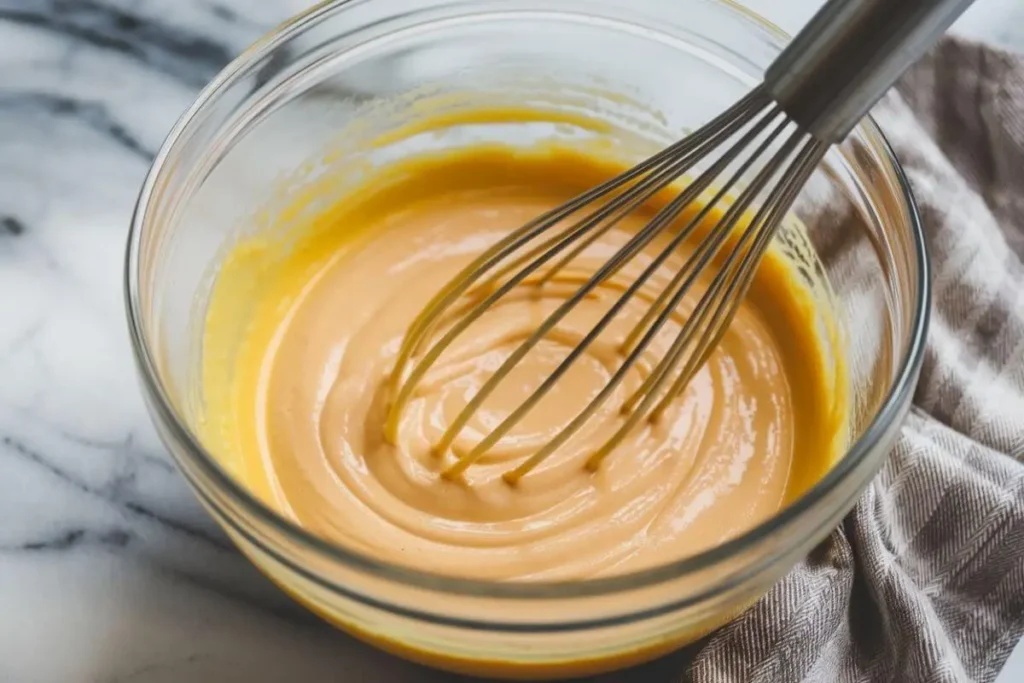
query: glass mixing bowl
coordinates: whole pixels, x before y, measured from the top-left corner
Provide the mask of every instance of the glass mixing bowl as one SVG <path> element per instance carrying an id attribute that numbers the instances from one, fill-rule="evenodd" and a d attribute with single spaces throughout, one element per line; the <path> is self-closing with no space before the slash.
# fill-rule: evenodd
<path id="1" fill-rule="evenodd" d="M 892 152 L 874 123 L 867 121 L 828 156 L 793 210 L 806 226 L 820 267 L 831 284 L 832 315 L 840 329 L 837 370 L 849 375 L 850 446 L 825 477 L 771 519 L 713 550 L 648 570 L 609 578 L 553 583 L 506 583 L 466 580 L 388 563 L 315 537 L 261 503 L 205 450 L 201 440 L 202 398 L 199 386 L 203 316 L 219 260 L 240 234 L 275 229 L 274 198 L 316 183 L 331 164 L 323 149 L 357 148 L 360 136 L 416 114 L 419 97 L 467 93 L 501 104 L 537 102 L 605 117 L 653 142 L 665 142 L 701 124 L 751 88 L 787 40 L 780 31 L 728 0 L 353 0 L 320 4 L 264 37 L 228 66 L 202 93 L 169 135 L 145 181 L 132 222 L 126 264 L 127 309 L 132 339 L 146 399 L 159 432 L 200 500 L 248 557 L 286 591 L 328 620 L 384 648 L 430 664 L 465 672 L 531 677 L 590 673 L 640 662 L 702 636 L 750 605 L 833 529 L 868 484 L 892 445 L 910 402 L 921 362 L 929 298 L 926 250 L 910 190 Z M 418 137 L 420 147 L 582 134 L 566 124 L 484 122 Z M 398 144 L 373 154 L 408 152 Z"/>

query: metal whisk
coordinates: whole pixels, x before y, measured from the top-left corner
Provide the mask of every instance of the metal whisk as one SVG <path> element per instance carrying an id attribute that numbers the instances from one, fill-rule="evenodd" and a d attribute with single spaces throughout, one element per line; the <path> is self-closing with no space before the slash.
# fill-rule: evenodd
<path id="1" fill-rule="evenodd" d="M 779 225 L 804 184 L 831 145 L 842 140 L 905 69 L 971 4 L 971 0 L 831 0 L 771 65 L 762 84 L 707 125 L 627 171 L 514 230 L 473 261 L 433 297 L 408 330 L 390 378 L 390 404 L 384 436 L 394 444 L 401 415 L 424 376 L 456 338 L 517 286 L 542 286 L 618 222 L 697 167 L 707 166 L 540 324 L 487 379 L 446 430 L 435 451 L 445 454 L 478 409 L 523 358 L 590 293 L 618 273 L 662 233 L 672 237 L 563 361 L 516 409 L 443 472 L 455 478 L 481 458 L 536 405 L 651 277 L 695 230 L 720 201 L 726 209 L 718 221 L 701 239 L 628 336 L 622 347 L 623 360 L 609 381 L 557 436 L 503 476 L 512 485 L 569 439 L 609 397 L 700 277 L 710 282 L 663 357 L 623 406 L 624 422 L 586 464 L 593 469 L 644 419 L 655 419 L 687 385 L 725 333 Z M 667 233 L 684 211 L 707 193 L 713 194 L 681 229 Z"/>

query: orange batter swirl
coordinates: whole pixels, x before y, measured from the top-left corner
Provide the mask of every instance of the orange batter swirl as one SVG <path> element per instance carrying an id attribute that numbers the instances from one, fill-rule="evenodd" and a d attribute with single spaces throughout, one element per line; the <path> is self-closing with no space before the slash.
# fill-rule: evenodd
<path id="1" fill-rule="evenodd" d="M 273 508 L 327 539 L 393 562 L 457 576 L 503 580 L 566 579 L 617 574 L 672 561 L 719 544 L 771 516 L 820 477 L 843 448 L 845 408 L 813 326 L 811 300 L 787 260 L 771 250 L 726 336 L 685 392 L 658 421 L 638 429 L 592 473 L 582 465 L 622 422 L 619 406 L 663 355 L 703 289 L 696 287 L 617 391 L 583 429 L 513 488 L 500 476 L 552 438 L 604 386 L 621 360 L 620 343 L 688 254 L 674 255 L 542 402 L 458 482 L 438 476 L 456 456 L 432 451 L 448 424 L 498 365 L 548 314 L 652 216 L 658 199 L 597 240 L 561 277 L 538 291 L 526 288 L 503 300 L 441 357 L 403 413 L 395 445 L 383 439 L 388 375 L 407 328 L 431 296 L 476 255 L 510 230 L 594 184 L 616 170 L 606 162 L 564 149 L 477 148 L 393 163 L 315 218 L 287 250 L 270 238 L 253 238 L 237 245 L 222 265 L 209 310 L 204 339 L 205 437 L 214 454 Z M 665 243 L 656 241 L 642 257 L 588 298 L 530 353 L 460 434 L 453 451 L 466 452 L 538 386 Z"/>

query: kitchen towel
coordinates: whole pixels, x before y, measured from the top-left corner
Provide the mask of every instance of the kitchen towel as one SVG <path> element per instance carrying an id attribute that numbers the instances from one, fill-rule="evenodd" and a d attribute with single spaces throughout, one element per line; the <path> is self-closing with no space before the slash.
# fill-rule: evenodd
<path id="1" fill-rule="evenodd" d="M 993 681 L 1024 630 L 1024 208 L 1024 58 L 955 39 L 946 39 L 908 73 L 873 113 L 903 164 L 918 202 L 933 261 L 933 309 L 928 344 L 914 406 L 896 446 L 877 478 L 839 529 L 753 608 L 697 645 L 641 668 L 602 677 L 602 681 L 650 681 L 708 683 L 852 683 L 856 682 L 949 683 Z"/>

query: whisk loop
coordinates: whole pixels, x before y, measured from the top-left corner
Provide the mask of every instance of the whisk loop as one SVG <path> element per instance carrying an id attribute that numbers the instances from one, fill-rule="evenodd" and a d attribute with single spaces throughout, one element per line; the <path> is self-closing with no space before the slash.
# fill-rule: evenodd
<path id="1" fill-rule="evenodd" d="M 470 263 L 430 300 L 405 336 L 389 381 L 391 401 L 385 426 L 385 438 L 396 443 L 400 418 L 419 384 L 448 347 L 477 320 L 518 286 L 546 286 L 599 238 L 693 170 L 701 162 L 712 161 L 684 187 L 544 319 L 499 365 L 450 423 L 434 450 L 444 456 L 477 411 L 525 356 L 598 287 L 615 277 L 660 235 L 673 228 L 673 234 L 580 341 L 525 400 L 443 471 L 446 477 L 457 478 L 499 442 L 546 395 L 652 277 L 714 211 L 725 209 L 717 224 L 704 236 L 621 344 L 621 361 L 608 382 L 558 434 L 503 477 L 513 485 L 573 436 L 610 397 L 675 312 L 679 304 L 718 259 L 722 264 L 666 353 L 622 407 L 625 420 L 608 441 L 586 461 L 592 470 L 645 418 L 657 419 L 701 366 L 725 330 L 753 276 L 756 264 L 799 189 L 827 147 L 798 130 L 762 88 L 757 88 L 705 127 L 620 175 L 580 195 L 510 233 Z M 736 227 L 762 194 L 767 194 L 754 216 L 736 236 Z M 688 209 L 694 209 L 682 227 L 672 228 Z M 724 259 L 719 255 L 732 236 L 734 245 Z M 783 178 L 770 192 L 764 192 L 780 172 Z M 699 199 L 710 192 L 711 197 L 697 205 Z M 749 184 L 743 181 L 757 168 Z"/>

